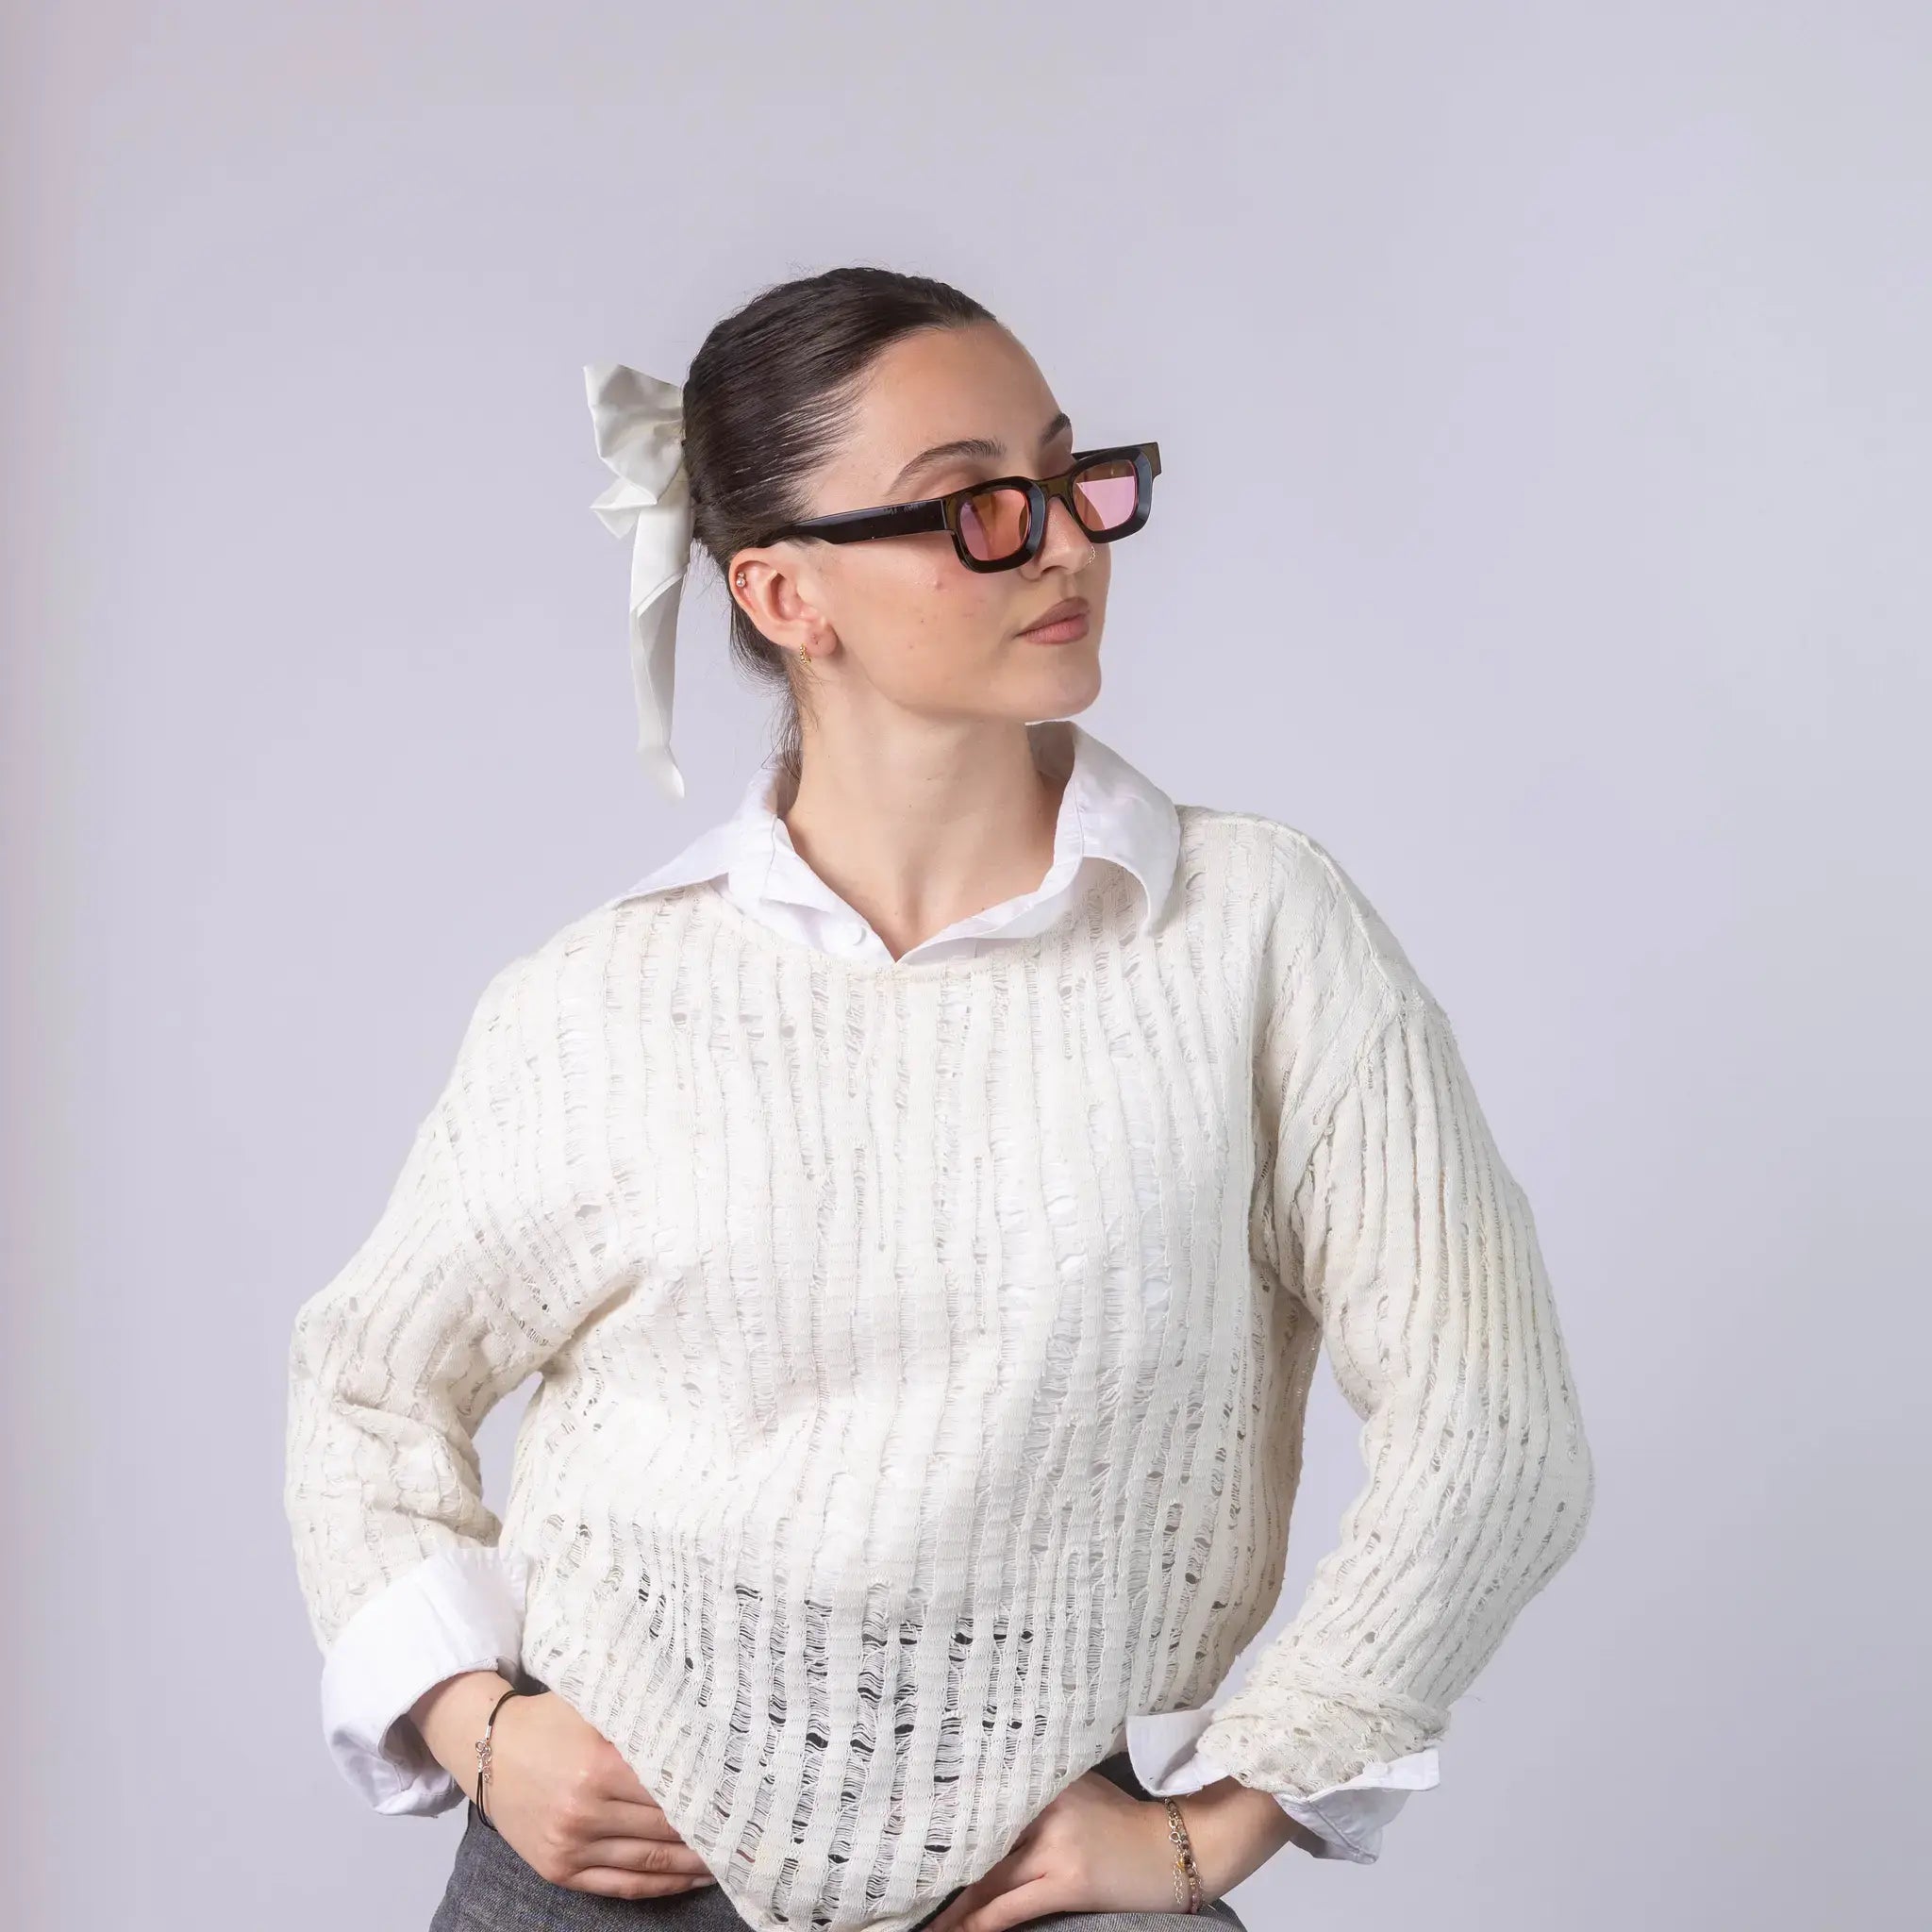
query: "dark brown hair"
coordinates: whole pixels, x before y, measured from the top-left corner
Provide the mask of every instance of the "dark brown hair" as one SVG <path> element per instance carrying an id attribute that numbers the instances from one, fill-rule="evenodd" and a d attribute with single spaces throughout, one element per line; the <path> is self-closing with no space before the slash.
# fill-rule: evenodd
<path id="1" fill-rule="evenodd" d="M 918 330 L 998 321 L 984 306 L 944 281 L 858 264 L 772 285 L 712 327 L 693 358 L 683 388 L 684 446 L 696 542 L 723 576 L 733 555 L 766 532 L 807 514 L 806 479 L 837 448 L 872 360 L 889 344 Z M 795 783 L 800 762 L 799 689 L 791 670 L 793 657 L 765 639 L 734 597 L 729 604 L 732 656 L 753 676 L 784 691 L 784 704 L 773 737 L 785 769 Z"/>

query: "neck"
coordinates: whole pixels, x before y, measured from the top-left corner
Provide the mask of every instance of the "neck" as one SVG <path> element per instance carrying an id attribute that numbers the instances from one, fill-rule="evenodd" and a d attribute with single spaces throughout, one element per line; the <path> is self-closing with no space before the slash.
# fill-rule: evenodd
<path id="1" fill-rule="evenodd" d="M 834 726 L 806 724 L 798 785 L 775 806 L 805 862 L 868 921 L 895 957 L 959 919 L 1039 886 L 1052 861 L 1058 810 L 1071 765 L 1060 754 L 1070 735 L 1062 723 L 1041 728 L 1050 756 L 1036 757 L 1034 734 L 1025 724 L 1005 721 L 914 720 L 891 731 L 847 736 Z"/>

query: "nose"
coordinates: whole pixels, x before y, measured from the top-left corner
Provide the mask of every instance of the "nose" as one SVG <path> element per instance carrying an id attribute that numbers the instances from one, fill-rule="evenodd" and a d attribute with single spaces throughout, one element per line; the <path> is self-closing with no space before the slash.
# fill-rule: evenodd
<path id="1" fill-rule="evenodd" d="M 1076 571 L 1090 559 L 1096 547 L 1065 501 L 1056 497 L 1048 500 L 1045 533 L 1034 565 L 1041 570 L 1057 567 Z"/>

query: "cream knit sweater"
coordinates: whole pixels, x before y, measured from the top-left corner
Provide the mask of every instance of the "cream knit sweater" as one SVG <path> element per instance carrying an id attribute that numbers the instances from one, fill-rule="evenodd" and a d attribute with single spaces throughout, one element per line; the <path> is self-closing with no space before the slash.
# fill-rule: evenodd
<path id="1" fill-rule="evenodd" d="M 319 1643 L 425 1557 L 501 1540 L 529 1563 L 523 1662 L 614 1742 L 758 1932 L 901 1932 L 997 1860 L 1044 1804 L 1111 1748 L 1126 1712 L 1206 1704 L 1279 1599 L 1307 1392 L 1322 1342 L 1363 1428 L 1367 1478 L 1296 1616 L 1220 1703 L 1199 1744 L 1248 1784 L 1310 1792 L 1440 1738 L 1454 1702 L 1584 1532 L 1593 1471 L 1530 1210 L 1479 1112 L 1449 1022 L 1374 909 L 1317 841 L 1265 817 L 1183 805 L 1178 878 L 1162 918 L 1141 934 L 1132 875 L 1110 870 L 1048 930 L 975 958 L 850 963 L 773 933 L 709 884 L 601 905 L 492 977 L 376 1226 L 337 1276 L 299 1308 L 291 1350 L 286 1498 L 302 1586 Z M 482 1502 L 472 1435 L 492 1406 L 537 1370 L 501 1525 Z"/>

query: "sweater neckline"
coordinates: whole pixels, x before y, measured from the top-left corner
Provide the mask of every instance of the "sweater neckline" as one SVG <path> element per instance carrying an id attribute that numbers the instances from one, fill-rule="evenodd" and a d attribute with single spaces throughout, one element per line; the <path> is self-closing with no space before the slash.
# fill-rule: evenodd
<path id="1" fill-rule="evenodd" d="M 1005 969 L 1027 966 L 1086 919 L 1091 904 L 1098 897 L 1109 926 L 1120 917 L 1122 900 L 1141 890 L 1133 875 L 1109 862 L 1102 880 L 1067 899 L 1048 924 L 1032 934 L 1011 938 L 996 938 L 993 945 L 974 954 L 886 961 L 842 958 L 789 934 L 776 931 L 734 901 L 721 877 L 701 881 L 701 890 L 714 902 L 723 919 L 752 943 L 775 955 L 793 958 L 853 981 L 900 983 L 980 976 Z"/>

